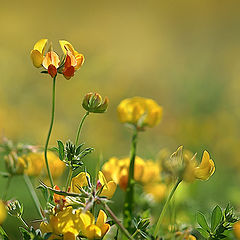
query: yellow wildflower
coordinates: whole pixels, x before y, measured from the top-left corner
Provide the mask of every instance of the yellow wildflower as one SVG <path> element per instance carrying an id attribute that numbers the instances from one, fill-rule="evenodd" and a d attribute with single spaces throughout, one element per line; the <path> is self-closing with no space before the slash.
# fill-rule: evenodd
<path id="1" fill-rule="evenodd" d="M 7 211 L 3 202 L 0 200 L 0 225 L 3 223 L 7 216 Z"/>
<path id="2" fill-rule="evenodd" d="M 89 239 L 99 239 L 103 238 L 105 234 L 109 231 L 110 227 L 110 225 L 106 223 L 107 219 L 107 216 L 103 210 L 100 210 L 98 216 L 96 223 L 95 222 L 94 216 L 89 212 L 80 214 L 80 225 L 81 231 L 84 236 Z"/>
<path id="3" fill-rule="evenodd" d="M 71 240 L 75 240 L 77 235 L 79 234 L 80 228 L 80 215 L 81 211 L 77 209 L 74 213 L 72 207 L 68 207 L 61 211 L 60 211 L 55 215 L 50 216 L 50 220 L 49 223 L 45 222 L 40 223 L 40 228 L 43 234 L 44 233 L 52 233 L 52 235 L 47 239 L 52 240 L 56 239 Z M 63 238 L 60 236 L 63 235 Z"/>
<path id="4" fill-rule="evenodd" d="M 50 48 L 46 54 L 45 56 L 44 54 L 45 50 L 48 39 L 40 39 L 34 46 L 32 50 L 30 55 L 34 66 L 38 68 L 43 67 L 47 70 L 51 77 L 55 77 L 58 72 L 62 74 L 63 74 L 66 79 L 70 79 L 79 68 L 80 68 L 84 61 L 84 56 L 76 51 L 70 43 L 64 40 L 60 40 L 59 42 L 64 53 L 64 57 L 63 62 L 60 63 L 60 59 L 58 55 L 52 50 L 52 46 L 50 46 Z"/>
<path id="5" fill-rule="evenodd" d="M 125 100 L 121 101 L 117 109 L 119 118 L 122 123 L 127 123 L 132 124 L 138 128 L 142 129 L 146 126 L 151 127 L 153 127 L 157 125 L 160 121 L 162 117 L 162 107 L 157 104 L 154 100 L 146 98 L 138 97 L 132 97 L 134 98 L 123 99 Z"/>
<path id="6" fill-rule="evenodd" d="M 197 179 L 206 180 L 215 172 L 215 166 L 213 161 L 210 157 L 209 153 L 206 151 L 204 151 L 202 158 L 201 164 L 197 167 L 195 168 L 194 172 L 195 176 Z"/>
<path id="7" fill-rule="evenodd" d="M 13 150 L 12 152 L 7 155 L 4 156 L 5 163 L 7 171 L 12 175 L 21 175 L 23 174 L 25 169 L 27 168 L 27 164 L 25 160 L 17 155 Z"/>
<path id="8" fill-rule="evenodd" d="M 88 185 L 87 176 L 88 176 L 90 180 L 90 175 L 88 173 L 84 172 L 80 172 L 77 176 L 73 177 L 71 183 L 71 188 L 70 190 L 71 192 L 80 193 L 79 187 L 80 188 L 81 188 Z"/>
<path id="9" fill-rule="evenodd" d="M 162 201 L 165 197 L 167 192 L 167 186 L 165 184 L 161 183 L 150 183 L 144 186 L 144 191 L 148 194 L 153 197 L 154 201 L 158 202 Z"/>

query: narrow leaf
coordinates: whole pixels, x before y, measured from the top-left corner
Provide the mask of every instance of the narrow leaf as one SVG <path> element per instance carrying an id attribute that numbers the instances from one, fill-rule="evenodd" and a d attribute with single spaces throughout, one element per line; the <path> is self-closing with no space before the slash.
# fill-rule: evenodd
<path id="1" fill-rule="evenodd" d="M 64 160 L 64 147 L 63 143 L 59 140 L 57 141 L 58 145 L 59 156 L 60 160 Z"/>

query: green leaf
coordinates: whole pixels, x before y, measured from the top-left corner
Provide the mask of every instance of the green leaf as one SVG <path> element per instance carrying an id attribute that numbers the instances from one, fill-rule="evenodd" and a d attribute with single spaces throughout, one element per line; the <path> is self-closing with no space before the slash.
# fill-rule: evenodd
<path id="1" fill-rule="evenodd" d="M 57 141 L 58 145 L 59 156 L 60 160 L 64 160 L 64 147 L 63 143 L 59 140 Z"/>
<path id="2" fill-rule="evenodd" d="M 196 230 L 203 236 L 201 237 L 208 238 L 209 236 L 208 232 L 201 228 L 196 228 Z"/>
<path id="3" fill-rule="evenodd" d="M 9 240 L 9 239 L 6 233 L 0 225 L 0 240 Z"/>
<path id="4" fill-rule="evenodd" d="M 211 229 L 213 233 L 217 227 L 220 223 L 222 219 L 223 215 L 221 208 L 217 205 L 214 209 L 212 213 L 211 220 Z"/>
<path id="5" fill-rule="evenodd" d="M 207 223 L 205 216 L 200 212 L 198 212 L 197 215 L 197 221 L 198 223 L 205 231 L 210 232 L 210 229 Z"/>

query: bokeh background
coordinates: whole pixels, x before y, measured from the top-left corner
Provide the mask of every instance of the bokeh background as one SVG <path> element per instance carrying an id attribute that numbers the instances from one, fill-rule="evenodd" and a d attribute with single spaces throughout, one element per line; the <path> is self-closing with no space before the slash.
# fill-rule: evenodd
<path id="1" fill-rule="evenodd" d="M 207 182 L 197 182 L 191 185 L 187 184 L 178 194 L 179 199 L 183 199 L 183 210 L 178 219 L 193 219 L 197 210 L 208 212 L 216 202 L 223 207 L 230 201 L 238 208 L 240 207 L 240 160 L 239 156 L 240 136 L 240 31 L 239 1 L 203 0 L 160 1 L 156 0 L 100 1 L 64 0 L 54 1 L 1 1 L 0 16 L 1 35 L 0 42 L 0 131 L 9 138 L 18 141 L 44 146 L 49 125 L 51 106 L 51 78 L 32 66 L 29 54 L 35 42 L 41 38 L 47 38 L 53 42 L 54 49 L 60 53 L 59 39 L 69 40 L 77 50 L 85 55 L 86 61 L 83 66 L 69 82 L 61 76 L 57 79 L 56 116 L 51 143 L 53 147 L 58 139 L 64 141 L 75 138 L 77 126 L 84 111 L 81 106 L 82 98 L 88 92 L 95 91 L 110 98 L 109 111 L 105 114 L 93 114 L 88 117 L 81 136 L 81 141 L 95 148 L 95 152 L 87 159 L 86 166 L 94 173 L 97 159 L 102 158 L 105 162 L 112 156 L 123 157 L 128 155 L 131 131 L 119 123 L 115 109 L 121 100 L 128 97 L 139 96 L 154 98 L 164 109 L 163 119 L 160 125 L 141 134 L 139 140 L 138 155 L 146 159 L 154 159 L 159 151 L 166 147 L 173 151 L 181 145 L 201 156 L 203 150 L 208 149 L 216 165 L 216 174 Z M 26 220 L 38 217 L 30 198 L 26 193 L 22 177 L 17 177 L 10 187 L 8 197 L 15 197 L 24 202 Z M 16 239 L 14 227 L 18 220 L 9 217 L 3 227 Z M 6 179 L 0 179 L 0 190 L 5 185 Z M 3 172 L 3 159 L 1 159 L 1 168 Z"/>

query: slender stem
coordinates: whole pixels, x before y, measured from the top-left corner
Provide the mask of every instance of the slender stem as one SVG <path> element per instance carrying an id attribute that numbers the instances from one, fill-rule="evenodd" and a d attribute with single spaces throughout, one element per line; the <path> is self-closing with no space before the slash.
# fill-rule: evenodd
<path id="1" fill-rule="evenodd" d="M 75 141 L 75 145 L 76 149 L 77 147 L 79 140 L 80 135 L 83 124 L 86 118 L 89 114 L 89 112 L 87 111 L 82 118 L 79 125 Z M 70 164 L 69 169 L 69 171 L 67 179 L 66 186 L 65 190 L 67 191 L 71 181 L 73 172 L 72 166 Z"/>
<path id="2" fill-rule="evenodd" d="M 79 138 L 83 124 L 86 118 L 89 114 L 88 110 L 84 115 L 83 118 L 82 118 L 78 128 L 78 131 L 76 137 L 75 144 L 76 148 L 79 140 Z"/>
<path id="3" fill-rule="evenodd" d="M 24 219 L 20 216 L 20 217 L 17 218 L 22 222 L 22 223 L 25 227 L 29 228 L 28 224 L 26 223 Z"/>
<path id="4" fill-rule="evenodd" d="M 41 212 L 41 205 L 39 200 L 34 189 L 34 188 L 28 175 L 24 174 L 24 176 L 23 174 L 24 180 L 26 184 L 30 194 L 31 194 L 33 200 L 35 204 L 36 208 L 38 212 L 42 219 L 43 218 L 44 218 Z"/>
<path id="5" fill-rule="evenodd" d="M 53 179 L 51 174 L 48 162 L 47 154 L 48 146 L 50 138 L 50 137 L 52 130 L 54 120 L 55 106 L 55 91 L 56 75 L 53 79 L 52 96 L 52 113 L 50 125 L 48 135 L 46 141 L 44 152 L 46 166 L 47 168 L 48 176 L 50 180 L 51 186 L 54 187 Z"/>
<path id="6" fill-rule="evenodd" d="M 9 174 L 6 185 L 5 190 L 3 193 L 2 198 L 4 201 L 6 199 L 8 190 L 12 179 L 12 176 L 10 175 Z"/>
<path id="7" fill-rule="evenodd" d="M 134 239 L 124 226 L 122 224 L 116 216 L 109 207 L 106 203 L 101 202 L 105 208 L 107 212 L 108 212 L 111 217 L 119 227 L 126 236 L 129 239 L 134 240 Z"/>
<path id="8" fill-rule="evenodd" d="M 154 231 L 154 237 L 156 238 L 159 231 L 160 227 L 161 224 L 166 211 L 168 207 L 169 203 L 173 196 L 178 186 L 181 182 L 183 180 L 179 179 L 178 179 L 176 183 L 170 193 L 164 205 L 160 215 L 158 219 L 157 224 Z"/>
<path id="9" fill-rule="evenodd" d="M 132 216 L 134 201 L 134 183 L 135 185 L 134 176 L 134 169 L 136 153 L 137 137 L 138 134 L 137 129 L 134 129 L 134 132 L 132 138 L 131 146 L 130 159 L 130 163 L 128 177 L 128 184 L 127 186 L 125 200 L 123 212 L 124 222 L 124 227 L 129 231 L 131 228 L 131 224 Z"/>

